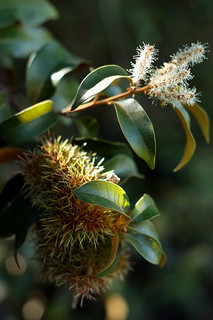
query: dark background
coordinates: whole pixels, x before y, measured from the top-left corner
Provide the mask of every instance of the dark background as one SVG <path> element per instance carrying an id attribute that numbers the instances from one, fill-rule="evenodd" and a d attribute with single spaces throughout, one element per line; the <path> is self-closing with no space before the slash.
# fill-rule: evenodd
<path id="1" fill-rule="evenodd" d="M 116 282 L 108 293 L 118 293 L 125 299 L 129 309 L 128 320 L 159 320 L 163 319 L 202 320 L 213 320 L 213 314 L 213 170 L 212 157 L 213 153 L 212 144 L 206 145 L 198 127 L 192 118 L 192 130 L 197 142 L 196 152 L 189 164 L 176 174 L 172 171 L 181 158 L 185 142 L 185 134 L 176 115 L 169 108 L 161 109 L 145 97 L 140 100 L 153 122 L 157 139 L 157 161 L 155 170 L 151 171 L 143 161 L 136 158 L 139 169 L 145 176 L 144 185 L 140 193 L 146 192 L 153 196 L 161 212 L 161 216 L 155 220 L 167 258 L 167 264 L 162 268 L 150 265 L 137 255 L 132 256 L 132 261 L 136 261 L 125 282 Z M 95 67 L 107 64 L 117 64 L 126 69 L 131 68 L 130 63 L 138 45 L 145 43 L 155 44 L 159 51 L 159 58 L 156 64 L 159 66 L 181 47 L 198 41 L 209 44 L 208 59 L 193 68 L 194 78 L 191 82 L 191 86 L 195 85 L 198 92 L 202 92 L 200 105 L 205 108 L 211 120 L 213 115 L 212 103 L 213 95 L 212 85 L 213 63 L 212 55 L 213 13 L 213 2 L 209 0 L 176 1 L 162 0 L 100 0 L 52 1 L 61 15 L 58 20 L 45 23 L 57 39 L 74 54 L 90 60 Z M 31 260 L 23 277 L 9 274 L 3 265 L 4 273 L 0 283 L 0 300 L 6 289 L 7 300 L 0 305 L 5 311 L 5 320 L 22 319 L 23 307 L 27 294 L 42 295 L 46 305 L 45 313 L 42 319 L 52 320 L 105 319 L 105 296 L 98 298 L 98 302 L 85 302 L 83 307 L 73 311 L 70 307 L 71 295 L 64 289 L 57 289 L 36 283 Z M 109 111 L 103 107 L 102 112 L 93 109 L 92 114 L 98 117 L 100 122 L 100 136 L 109 140 L 123 141 L 123 137 L 118 127 L 113 110 Z M 23 246 L 21 254 L 30 257 L 30 246 Z M 0 246 L 1 257 L 6 256 L 3 245 Z"/>

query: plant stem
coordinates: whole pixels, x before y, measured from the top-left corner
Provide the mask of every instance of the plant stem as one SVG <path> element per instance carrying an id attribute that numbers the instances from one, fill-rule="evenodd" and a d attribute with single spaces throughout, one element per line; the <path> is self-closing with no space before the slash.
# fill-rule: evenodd
<path id="1" fill-rule="evenodd" d="M 110 104 L 114 101 L 116 100 L 125 98 L 131 95 L 135 95 L 135 94 L 144 92 L 146 95 L 150 88 L 149 84 L 145 86 L 140 88 L 128 88 L 126 92 L 110 97 L 100 100 L 97 99 L 97 97 L 93 98 L 95 99 L 87 103 L 83 104 L 79 106 L 75 109 L 71 111 L 71 104 L 60 112 L 58 113 L 61 115 L 65 115 L 76 112 L 80 111 L 96 106 L 106 104 Z"/>

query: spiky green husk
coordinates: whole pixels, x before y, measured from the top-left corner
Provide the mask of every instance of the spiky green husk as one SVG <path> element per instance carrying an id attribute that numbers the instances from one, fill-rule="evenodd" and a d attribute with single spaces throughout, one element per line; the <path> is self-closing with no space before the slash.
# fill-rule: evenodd
<path id="1" fill-rule="evenodd" d="M 36 241 L 37 245 L 36 258 L 41 263 L 41 277 L 45 280 L 52 282 L 58 285 L 68 284 L 69 288 L 73 288 L 74 292 L 74 301 L 81 296 L 91 298 L 90 293 L 99 293 L 106 288 L 114 277 L 122 277 L 129 268 L 128 258 L 123 248 L 120 260 L 114 271 L 102 278 L 95 277 L 99 272 L 104 269 L 110 258 L 112 247 L 112 239 L 118 231 L 116 227 L 116 222 L 120 215 L 118 212 L 83 202 L 74 195 L 73 191 L 87 181 L 102 179 L 107 180 L 108 173 L 103 173 L 103 168 L 100 163 L 95 165 L 95 155 L 85 153 L 80 147 L 72 145 L 68 140 L 62 142 L 59 137 L 57 140 L 46 139 L 42 142 L 42 146 L 33 153 L 28 153 L 21 163 L 21 171 L 25 180 L 25 190 L 31 199 L 33 205 L 43 211 L 36 227 Z"/>

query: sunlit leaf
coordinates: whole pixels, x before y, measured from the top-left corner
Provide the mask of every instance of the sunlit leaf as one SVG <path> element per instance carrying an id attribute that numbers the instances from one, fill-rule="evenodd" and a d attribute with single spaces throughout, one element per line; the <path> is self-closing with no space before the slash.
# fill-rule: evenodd
<path id="1" fill-rule="evenodd" d="M 162 255 L 162 248 L 160 244 L 154 227 L 150 221 L 144 221 L 143 223 L 139 224 L 138 223 L 136 228 L 127 227 L 127 231 L 128 229 L 126 236 L 128 242 L 132 244 L 135 249 L 147 260 L 151 263 L 158 265 L 160 264 Z"/>
<path id="2" fill-rule="evenodd" d="M 56 19 L 58 16 L 56 9 L 48 2 L 44 0 L 35 0 L 31 1 L 27 0 L 0 0 L 0 28 L 5 28 L 20 21 L 22 23 L 29 26 L 37 26 L 45 22 L 50 19 Z"/>
<path id="3" fill-rule="evenodd" d="M 132 148 L 136 154 L 147 162 L 151 169 L 153 169 L 155 165 L 156 147 L 155 135 L 153 126 L 151 121 L 145 111 L 139 103 L 133 98 L 128 99 L 113 103 L 115 107 L 119 123 L 124 134 L 127 140 Z"/>
<path id="4" fill-rule="evenodd" d="M 118 177 L 122 179 L 123 178 L 130 175 L 137 174 L 138 172 L 136 164 L 132 158 L 124 154 L 118 154 L 116 155 L 106 162 L 104 162 L 104 165 L 105 171 L 115 170 L 114 171 Z"/>
<path id="5" fill-rule="evenodd" d="M 52 112 L 52 101 L 47 100 L 27 108 L 20 112 L 12 116 L 0 124 L 0 135 L 2 139 L 8 142 L 16 145 L 21 144 L 25 142 L 30 140 L 46 131 L 50 127 L 54 124 L 57 118 L 56 114 Z"/>
<path id="6" fill-rule="evenodd" d="M 7 54 L 17 58 L 28 57 L 31 53 L 36 51 L 40 49 L 45 43 L 49 42 L 52 38 L 51 34 L 44 28 L 26 28 L 21 25 L 15 25 L 5 29 L 0 30 L 0 52 L 3 54 Z"/>
<path id="7" fill-rule="evenodd" d="M 209 118 L 205 110 L 196 103 L 192 106 L 188 105 L 184 105 L 193 115 L 195 118 L 200 128 L 207 143 L 211 142 L 210 141 L 210 125 Z"/>
<path id="8" fill-rule="evenodd" d="M 196 143 L 190 129 L 190 118 L 188 113 L 181 104 L 178 104 L 178 108 L 177 106 L 173 106 L 174 111 L 176 112 L 178 116 L 181 121 L 186 134 L 186 143 L 183 155 L 181 160 L 178 165 L 177 165 L 173 171 L 175 172 L 179 170 L 185 165 L 189 162 L 194 153 L 196 147 Z"/>
<path id="9" fill-rule="evenodd" d="M 111 84 L 116 80 L 118 79 L 125 78 L 131 81 L 131 78 L 130 78 L 125 70 L 119 66 L 115 65 L 106 65 L 96 69 L 87 75 L 83 80 L 80 85 L 75 99 L 72 105 L 71 110 L 72 110 L 76 109 L 79 105 L 91 99 L 103 91 Z"/>
<path id="10" fill-rule="evenodd" d="M 26 81 L 27 91 L 28 96 L 31 102 L 35 103 L 36 102 L 50 97 L 54 92 L 55 88 L 58 84 L 61 79 L 68 73 L 77 69 L 84 66 L 88 66 L 88 61 L 82 59 L 73 55 L 65 48 L 59 43 L 55 41 L 52 41 L 44 46 L 34 55 L 30 59 L 28 64 Z"/>
<path id="11" fill-rule="evenodd" d="M 95 276 L 99 277 L 103 277 L 107 275 L 112 272 L 118 263 L 119 259 L 120 259 L 121 251 L 119 247 L 119 237 L 117 233 L 111 237 L 112 245 L 111 249 L 111 253 L 108 261 L 106 265 L 103 270 L 102 270 Z"/>
<path id="12" fill-rule="evenodd" d="M 132 223 L 136 223 L 141 222 L 145 220 L 150 219 L 160 214 L 153 200 L 149 195 L 145 194 L 144 194 L 136 203 L 131 215 Z"/>
<path id="13" fill-rule="evenodd" d="M 119 212 L 125 215 L 125 213 L 128 209 L 130 204 L 129 205 L 129 200 L 127 195 L 123 189 L 119 186 L 111 182 L 100 180 L 95 180 L 93 181 L 89 181 L 73 191 L 74 195 L 80 199 L 91 204 L 111 209 Z"/>

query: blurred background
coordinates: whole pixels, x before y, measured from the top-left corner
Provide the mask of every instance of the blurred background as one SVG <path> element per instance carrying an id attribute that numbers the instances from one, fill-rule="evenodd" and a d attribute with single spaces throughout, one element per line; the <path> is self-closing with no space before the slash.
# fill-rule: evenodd
<path id="1" fill-rule="evenodd" d="M 93 320 L 161 320 L 165 319 L 200 320 L 213 320 L 213 159 L 212 142 L 207 146 L 198 127 L 192 118 L 192 130 L 197 142 L 196 152 L 189 164 L 177 173 L 172 171 L 181 158 L 185 143 L 185 133 L 176 115 L 168 108 L 162 109 L 146 98 L 138 98 L 154 124 L 157 141 L 157 156 L 156 169 L 152 172 L 143 161 L 136 158 L 139 170 L 145 177 L 139 193 L 148 192 L 154 199 L 162 214 L 155 221 L 167 258 L 165 266 L 161 268 L 151 265 L 135 254 L 132 257 L 133 269 L 124 281 L 117 281 L 105 295 L 97 298 L 96 302 L 85 301 L 83 308 L 71 309 L 71 294 L 65 289 L 42 285 L 36 281 L 36 270 L 29 241 L 21 248 L 19 258 L 22 269 L 18 270 L 12 257 L 12 240 L 0 241 L 0 320 L 70 320 Z M 212 39 L 213 29 L 213 2 L 209 0 L 174 1 L 164 0 L 82 0 L 74 1 L 66 0 L 60 1 L 52 0 L 60 15 L 58 19 L 44 24 L 60 42 L 75 55 L 88 59 L 95 68 L 107 64 L 117 64 L 126 69 L 131 68 L 130 63 L 138 45 L 145 43 L 155 44 L 159 51 L 159 58 L 155 64 L 159 66 L 181 47 L 186 44 L 199 41 L 209 45 L 208 59 L 193 68 L 194 77 L 190 86 L 196 86 L 198 92 L 202 92 L 200 105 L 208 112 L 211 121 L 213 114 L 212 102 L 213 98 L 213 61 L 212 57 L 213 47 Z M 98 118 L 100 125 L 99 137 L 116 141 L 124 141 L 116 120 L 114 111 L 103 108 L 101 113 L 95 109 L 86 113 Z M 7 177 L 10 173 L 3 168 L 1 172 L 3 177 Z M 66 131 L 59 133 L 65 136 L 70 134 Z"/>

